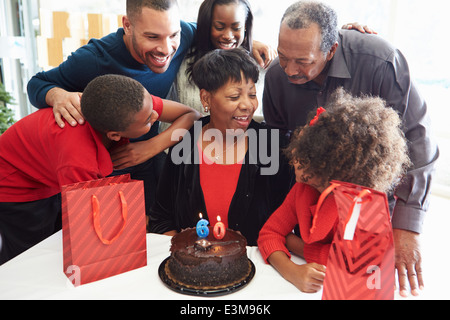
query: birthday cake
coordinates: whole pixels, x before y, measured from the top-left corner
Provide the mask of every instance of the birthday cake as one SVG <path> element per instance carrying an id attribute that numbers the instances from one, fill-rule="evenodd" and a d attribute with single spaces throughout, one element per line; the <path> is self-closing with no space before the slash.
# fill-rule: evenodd
<path id="1" fill-rule="evenodd" d="M 224 238 L 219 240 L 214 237 L 211 226 L 208 237 L 200 238 L 197 233 L 195 228 L 186 229 L 172 238 L 171 247 L 171 254 L 166 265 L 166 274 L 173 281 L 181 285 L 189 288 L 206 290 L 211 289 L 219 289 L 224 287 L 228 287 L 241 282 L 248 276 L 251 270 L 251 265 L 248 259 L 246 249 L 246 239 L 240 234 L 227 228 Z"/>

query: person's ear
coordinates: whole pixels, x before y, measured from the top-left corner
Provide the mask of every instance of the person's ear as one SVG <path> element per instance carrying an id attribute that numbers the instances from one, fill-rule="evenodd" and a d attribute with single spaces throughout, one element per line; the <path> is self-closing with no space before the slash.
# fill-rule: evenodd
<path id="1" fill-rule="evenodd" d="M 127 16 L 123 16 L 122 21 L 124 31 L 126 35 L 130 35 L 132 34 L 132 30 L 131 32 L 132 25 L 130 21 Z"/>
<path id="2" fill-rule="evenodd" d="M 200 92 L 200 96 L 201 102 L 205 110 L 205 112 L 209 112 L 211 107 L 210 100 L 211 102 L 211 94 L 207 91 L 205 89 L 201 89 Z"/>
<path id="3" fill-rule="evenodd" d="M 336 52 L 339 45 L 339 44 L 337 41 L 331 48 L 328 54 L 327 55 L 327 61 L 330 61 L 334 56 Z"/>
<path id="4" fill-rule="evenodd" d="M 112 141 L 120 141 L 122 138 L 122 136 L 120 132 L 114 131 L 108 131 L 106 134 L 107 138 Z"/>

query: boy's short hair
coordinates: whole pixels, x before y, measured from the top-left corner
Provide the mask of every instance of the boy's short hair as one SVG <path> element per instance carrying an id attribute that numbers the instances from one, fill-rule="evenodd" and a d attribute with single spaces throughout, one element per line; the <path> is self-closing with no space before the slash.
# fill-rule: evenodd
<path id="1" fill-rule="evenodd" d="M 192 76 L 194 82 L 198 87 L 200 89 L 204 89 L 209 92 L 214 92 L 220 88 L 231 80 L 238 82 L 242 81 L 242 73 L 247 80 L 251 79 L 255 84 L 258 80 L 259 76 L 259 70 L 257 65 L 254 60 L 247 51 L 241 48 L 230 49 L 232 50 L 216 49 L 203 56 L 193 67 Z"/>
<path id="2" fill-rule="evenodd" d="M 322 113 L 314 124 L 297 129 L 289 146 L 285 151 L 287 156 L 294 161 L 298 161 L 300 166 L 304 171 L 305 175 L 313 175 L 320 178 L 325 182 L 333 180 L 337 180 L 357 184 L 384 192 L 391 191 L 406 171 L 410 164 L 406 139 L 401 129 L 401 119 L 395 111 L 386 105 L 385 101 L 378 97 L 365 96 L 358 98 L 350 95 L 340 88 L 333 95 L 325 107 L 326 112 Z"/>
<path id="3" fill-rule="evenodd" d="M 143 106 L 145 88 L 137 81 L 129 77 L 118 75 L 104 75 L 96 78 L 89 83 L 82 94 L 81 103 L 81 107 L 82 113 L 88 123 L 95 129 L 100 132 L 117 131 L 125 131 L 134 120 L 135 114 L 141 110 Z"/>
<path id="4" fill-rule="evenodd" d="M 143 8 L 145 7 L 159 11 L 166 11 L 170 9 L 174 5 L 178 5 L 177 0 L 127 0 L 126 5 L 126 10 L 128 18 L 132 19 L 141 14 Z"/>

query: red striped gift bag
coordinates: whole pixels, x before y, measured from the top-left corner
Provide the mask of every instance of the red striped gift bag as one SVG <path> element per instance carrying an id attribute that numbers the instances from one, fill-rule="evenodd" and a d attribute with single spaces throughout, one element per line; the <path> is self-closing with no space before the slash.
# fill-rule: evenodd
<path id="1" fill-rule="evenodd" d="M 64 272 L 71 282 L 76 286 L 103 279 L 142 267 L 147 265 L 146 232 L 145 203 L 144 196 L 143 181 L 131 180 L 129 175 L 123 175 L 69 185 L 62 187 L 62 212 Z"/>
<path id="2" fill-rule="evenodd" d="M 394 299 L 395 264 L 393 236 L 388 204 L 386 194 L 371 189 L 348 183 L 333 181 L 332 185 L 339 216 L 339 223 L 330 249 L 323 289 L 322 299 L 327 300 L 390 300 Z"/>

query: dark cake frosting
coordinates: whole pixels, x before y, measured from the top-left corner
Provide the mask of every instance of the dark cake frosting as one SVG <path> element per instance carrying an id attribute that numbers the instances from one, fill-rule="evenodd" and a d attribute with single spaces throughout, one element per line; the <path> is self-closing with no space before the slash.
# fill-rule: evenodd
<path id="1" fill-rule="evenodd" d="M 224 238 L 220 240 L 215 239 L 211 229 L 209 236 L 205 238 L 206 243 L 196 243 L 202 239 L 198 237 L 195 228 L 190 228 L 172 237 L 171 256 L 167 265 L 169 275 L 172 280 L 184 285 L 196 288 L 214 288 L 224 286 L 228 286 L 241 280 L 249 274 L 250 266 L 246 251 L 246 239 L 240 234 L 232 230 L 228 229 Z"/>

